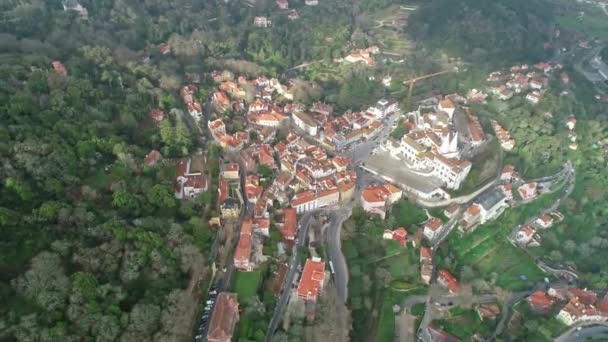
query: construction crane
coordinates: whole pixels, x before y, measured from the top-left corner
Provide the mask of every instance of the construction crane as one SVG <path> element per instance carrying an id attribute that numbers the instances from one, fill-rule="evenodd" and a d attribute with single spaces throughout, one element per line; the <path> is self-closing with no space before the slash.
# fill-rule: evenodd
<path id="1" fill-rule="evenodd" d="M 422 80 L 427 79 L 446 74 L 452 72 L 449 70 L 446 70 L 438 72 L 420 76 L 404 81 L 403 84 L 409 85 L 407 100 L 408 105 L 410 103 L 413 90 L 415 83 Z"/>

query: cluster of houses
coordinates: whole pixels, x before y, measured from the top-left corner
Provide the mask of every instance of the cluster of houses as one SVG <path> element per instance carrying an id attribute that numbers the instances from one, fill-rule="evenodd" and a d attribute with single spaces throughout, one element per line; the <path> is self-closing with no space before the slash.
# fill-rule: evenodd
<path id="1" fill-rule="evenodd" d="M 515 140 L 511 138 L 511 136 L 509 132 L 500 125 L 497 121 L 493 120 L 492 119 L 491 124 L 493 129 L 502 149 L 506 151 L 510 151 L 514 148 L 515 144 Z"/>
<path id="2" fill-rule="evenodd" d="M 409 132 L 399 141 L 391 138 L 382 146 L 394 157 L 404 161 L 405 166 L 417 173 L 436 178 L 448 188 L 453 189 L 458 189 L 466 178 L 471 169 L 472 165 L 468 160 L 461 159 L 464 143 L 459 142 L 461 138 L 458 131 L 453 127 L 453 118 L 458 106 L 453 98 L 447 96 L 439 101 L 436 100 L 425 106 L 421 106 L 415 111 L 406 114 L 405 128 Z M 485 135 L 477 117 L 471 113 L 467 113 L 468 124 L 467 131 L 469 138 L 467 142 L 473 147 L 481 145 L 486 139 Z"/>
<path id="3" fill-rule="evenodd" d="M 551 73 L 564 67 L 558 63 L 546 63 L 542 62 L 530 66 L 526 64 L 512 66 L 509 71 L 495 71 L 489 74 L 486 80 L 492 84 L 488 91 L 499 99 L 505 101 L 511 99 L 516 94 L 526 94 L 525 99 L 532 104 L 538 104 L 541 99 L 548 84 Z"/>
<path id="4" fill-rule="evenodd" d="M 376 46 L 372 46 L 367 48 L 357 50 L 342 58 L 337 58 L 333 61 L 340 63 L 344 62 L 345 63 L 349 63 L 353 64 L 356 63 L 360 63 L 366 65 L 371 66 L 375 65 L 376 61 L 374 60 L 373 55 L 378 54 L 381 50 Z"/>
<path id="5" fill-rule="evenodd" d="M 458 229 L 463 233 L 468 233 L 474 231 L 478 226 L 495 219 L 501 215 L 514 199 L 514 189 L 516 189 L 518 196 L 518 201 L 524 203 L 532 201 L 538 197 L 538 183 L 533 181 L 524 183 L 512 164 L 508 164 L 503 167 L 500 179 L 501 184 L 477 197 L 473 202 L 465 211 L 460 219 Z M 458 205 L 451 205 L 444 210 L 444 214 L 449 218 L 453 217 L 457 211 Z"/>
<path id="6" fill-rule="evenodd" d="M 433 263 L 433 256 L 432 249 L 428 247 L 420 247 L 420 260 L 421 266 L 420 273 L 422 281 L 426 284 L 430 284 L 431 279 L 434 268 Z M 437 273 L 437 282 L 443 287 L 448 290 L 449 294 L 457 294 L 461 287 L 459 282 L 455 276 L 452 273 L 445 269 L 440 269 Z"/>
<path id="7" fill-rule="evenodd" d="M 294 125 L 301 131 L 317 140 L 326 148 L 332 150 L 342 150 L 360 141 L 374 137 L 381 129 L 383 125 L 381 121 L 387 116 L 399 111 L 398 102 L 381 99 L 373 106 L 369 107 L 366 111 L 346 113 L 340 116 L 333 116 L 333 106 L 319 102 L 313 104 L 311 108 L 307 111 L 302 106 L 293 106 L 290 108 Z"/>
<path id="8" fill-rule="evenodd" d="M 581 322 L 608 321 L 608 293 L 600 298 L 597 293 L 586 289 L 562 287 L 552 287 L 547 290 L 539 290 L 533 293 L 527 300 L 531 308 L 540 313 L 546 314 L 550 312 L 555 308 L 560 308 L 556 316 L 558 320 L 569 326 Z"/>
<path id="9" fill-rule="evenodd" d="M 556 210 L 550 212 L 546 212 L 539 216 L 533 223 L 524 225 L 515 233 L 515 240 L 519 245 L 524 246 L 539 246 L 541 241 L 539 236 L 535 233 L 539 230 L 551 228 L 555 223 L 561 222 L 564 218 L 563 214 Z"/>
<path id="10" fill-rule="evenodd" d="M 203 107 L 201 103 L 196 98 L 197 93 L 198 89 L 194 84 L 189 84 L 191 85 L 186 85 L 181 88 L 180 93 L 185 105 L 187 106 L 188 112 L 197 122 L 201 122 L 203 111 Z"/>

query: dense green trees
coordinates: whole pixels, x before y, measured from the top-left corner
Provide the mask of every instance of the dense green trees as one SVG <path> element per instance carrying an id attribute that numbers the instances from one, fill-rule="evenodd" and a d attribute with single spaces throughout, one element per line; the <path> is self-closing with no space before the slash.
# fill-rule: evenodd
<path id="1" fill-rule="evenodd" d="M 482 0 L 451 1 L 447 0 L 433 0 L 422 4 L 417 12 L 413 13 L 408 29 L 413 35 L 417 39 L 427 43 L 434 48 L 438 48 L 446 52 L 451 56 L 459 56 L 475 62 L 482 63 L 490 61 L 500 64 L 517 61 L 538 59 L 544 55 L 544 43 L 548 41 L 552 33 L 552 12 L 550 4 L 543 0 L 504 0 L 500 1 Z"/>

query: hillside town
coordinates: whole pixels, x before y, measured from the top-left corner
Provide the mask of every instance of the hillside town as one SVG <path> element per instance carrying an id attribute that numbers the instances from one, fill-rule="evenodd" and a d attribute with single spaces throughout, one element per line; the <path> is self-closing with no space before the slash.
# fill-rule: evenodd
<path id="1" fill-rule="evenodd" d="M 332 105 L 317 101 L 308 106 L 293 101 L 292 83 L 283 84 L 276 79 L 262 76 L 250 79 L 225 70 L 211 72 L 210 77 L 218 87 L 209 95 L 208 108 L 203 108 L 203 99 L 196 99 L 196 85 L 183 86 L 181 93 L 189 114 L 199 124 L 204 112 L 209 118 L 205 127 L 212 141 L 225 150 L 225 158 L 221 161 L 217 196 L 221 222 L 235 222 L 235 248 L 232 260 L 226 261 L 238 272 L 256 272 L 270 260 L 284 260 L 275 253 L 267 254 L 269 244 L 277 244 L 279 256 L 301 243 L 298 216 L 338 209 L 358 203 L 367 215 L 385 220 L 392 205 L 408 194 L 414 194 L 421 200 L 433 202 L 451 201 L 451 193 L 461 188 L 474 165 L 469 159 L 495 139 L 500 149 L 510 152 L 517 143 L 497 121 L 491 122 L 493 136 L 488 135 L 468 105 L 484 100 L 486 95 L 476 90 L 464 97 L 457 94 L 439 96 L 421 101 L 417 110 L 402 115 L 397 101 L 381 99 L 364 111 L 336 113 Z M 492 185 L 463 205 L 454 201 L 441 212 L 442 218 L 429 216 L 418 231 L 405 227 L 384 230 L 382 240 L 397 241 L 402 247 L 419 249 L 420 281 L 428 285 L 437 273 L 437 283 L 452 295 L 460 294 L 461 282 L 448 268 L 437 269 L 433 246 L 457 226 L 459 234 L 470 234 L 480 227 L 496 220 L 509 208 L 532 202 L 558 185 L 558 179 L 523 180 L 513 165 L 503 165 Z M 335 269 L 313 251 L 304 264 L 290 266 L 294 271 L 283 270 L 275 280 L 287 284 L 289 274 L 294 274 L 293 286 L 282 287 L 287 293 L 279 297 L 289 311 L 302 304 L 306 318 L 315 318 L 315 304 Z M 175 195 L 179 199 L 193 199 L 207 191 L 210 181 L 201 170 L 202 157 L 196 155 L 178 162 Z M 520 247 L 532 247 L 542 242 L 536 230 L 550 228 L 551 222 L 564 219 L 558 211 L 554 210 L 514 231 L 513 242 Z M 533 72 L 507 80 L 498 73 L 491 74 L 491 82 L 506 81 L 505 90 L 519 93 L 528 89 L 541 90 L 544 77 Z M 402 126 L 406 132 L 401 138 L 388 137 L 386 130 Z M 427 182 L 417 186 L 407 181 L 403 174 Z M 377 181 L 360 183 L 363 170 Z M 396 165 L 391 172 L 380 169 L 390 161 Z M 162 113 L 154 112 L 149 116 L 162 122 Z M 570 131 L 574 131 L 574 119 L 565 124 Z M 280 240 L 270 239 L 275 229 L 280 235 Z M 441 330 L 429 326 L 427 332 L 438 334 Z M 542 70 L 544 75 L 555 68 L 548 65 Z M 372 146 L 369 154 L 359 152 Z M 285 309 L 277 307 L 275 314 Z M 523 86 L 523 77 L 529 83 Z"/>

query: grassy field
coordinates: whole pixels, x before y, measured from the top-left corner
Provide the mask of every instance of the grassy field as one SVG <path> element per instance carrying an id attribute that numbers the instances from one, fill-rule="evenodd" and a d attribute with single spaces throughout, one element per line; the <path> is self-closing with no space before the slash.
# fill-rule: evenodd
<path id="1" fill-rule="evenodd" d="M 471 336 L 478 332 L 484 335 L 489 335 L 494 327 L 495 322 L 491 321 L 481 321 L 474 309 L 470 309 L 454 308 L 449 311 L 449 315 L 450 317 L 434 321 L 433 325 L 440 328 L 453 335 L 463 340 L 469 340 Z"/>
<path id="2" fill-rule="evenodd" d="M 584 34 L 589 37 L 597 37 L 601 39 L 605 39 L 608 38 L 608 17 L 599 7 L 595 7 L 595 9 L 586 11 L 584 16 L 580 17 L 577 15 L 566 15 L 558 17 L 558 22 L 560 26 L 570 30 L 577 31 Z"/>
<path id="3" fill-rule="evenodd" d="M 238 294 L 239 302 L 242 302 L 255 296 L 260 285 L 262 281 L 262 270 L 256 270 L 258 271 L 248 272 L 236 271 L 234 279 L 232 288 L 234 292 Z"/>
<path id="4" fill-rule="evenodd" d="M 551 194 L 542 197 L 536 201 L 516 208 L 509 209 L 497 220 L 478 228 L 472 233 L 462 236 L 455 234 L 451 235 L 448 241 L 449 245 L 449 250 L 456 258 L 459 267 L 466 265 L 473 267 L 484 278 L 488 278 L 493 273 L 497 275 L 496 282 L 498 286 L 511 290 L 520 290 L 541 281 L 544 276 L 542 272 L 535 264 L 534 260 L 521 250 L 510 244 L 507 239 L 512 227 L 524 222 L 530 217 L 547 207 L 557 198 L 558 194 Z M 527 280 L 520 280 L 521 275 L 526 276 Z"/>

